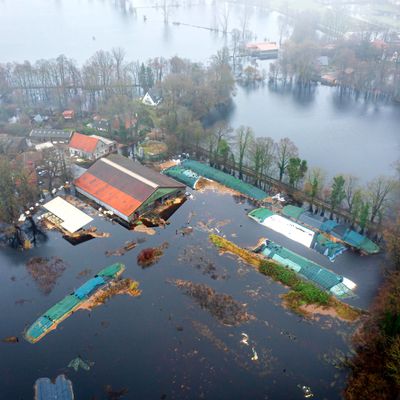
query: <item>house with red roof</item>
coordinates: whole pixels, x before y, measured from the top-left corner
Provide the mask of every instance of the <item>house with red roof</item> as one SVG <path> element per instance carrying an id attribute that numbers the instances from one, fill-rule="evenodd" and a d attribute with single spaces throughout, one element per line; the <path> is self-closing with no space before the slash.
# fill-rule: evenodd
<path id="1" fill-rule="evenodd" d="M 186 186 L 168 177 L 150 169 L 137 162 L 117 154 L 113 154 L 98 160 L 84 173 L 77 179 L 73 182 L 77 192 L 100 205 L 113 213 L 124 221 L 130 223 L 136 219 L 145 212 L 151 210 L 157 206 L 162 204 L 167 200 L 182 195 L 185 191 Z"/>
<path id="2" fill-rule="evenodd" d="M 117 151 L 117 142 L 97 135 L 90 135 L 90 136 L 75 132 L 72 137 L 69 144 L 69 151 L 71 156 L 73 156 L 89 160 L 96 160 L 101 157 Z"/>
<path id="3" fill-rule="evenodd" d="M 67 120 L 72 120 L 74 118 L 75 114 L 74 110 L 65 110 L 62 114 L 64 119 Z"/>

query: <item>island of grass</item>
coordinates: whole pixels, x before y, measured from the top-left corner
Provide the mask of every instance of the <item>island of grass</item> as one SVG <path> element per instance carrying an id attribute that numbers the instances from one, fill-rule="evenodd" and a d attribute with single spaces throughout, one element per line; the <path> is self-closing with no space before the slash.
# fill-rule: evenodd
<path id="1" fill-rule="evenodd" d="M 318 314 L 329 315 L 347 321 L 354 321 L 358 319 L 362 313 L 362 311 L 344 303 L 316 285 L 303 279 L 293 271 L 273 260 L 266 259 L 259 255 L 251 251 L 244 249 L 225 239 L 212 233 L 209 238 L 212 243 L 222 251 L 232 253 L 251 265 L 257 268 L 260 273 L 266 275 L 290 288 L 289 292 L 283 295 L 284 304 L 291 310 L 304 316 L 310 316 L 314 314 Z"/>

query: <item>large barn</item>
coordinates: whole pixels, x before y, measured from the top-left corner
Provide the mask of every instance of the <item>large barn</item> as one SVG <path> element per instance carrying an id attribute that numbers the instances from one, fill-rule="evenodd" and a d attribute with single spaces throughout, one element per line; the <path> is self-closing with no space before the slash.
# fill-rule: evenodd
<path id="1" fill-rule="evenodd" d="M 129 223 L 136 219 L 140 215 L 169 199 L 184 193 L 186 186 L 164 175 L 158 173 L 148 168 L 137 162 L 116 154 L 106 157 L 98 160 L 83 174 L 74 182 L 77 192 L 94 201 L 100 205 L 111 211 L 125 221 Z"/>

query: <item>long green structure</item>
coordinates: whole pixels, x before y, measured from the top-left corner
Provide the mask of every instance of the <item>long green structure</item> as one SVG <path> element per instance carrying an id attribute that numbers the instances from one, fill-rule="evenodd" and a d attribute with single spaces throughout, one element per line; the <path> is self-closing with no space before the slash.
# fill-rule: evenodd
<path id="1" fill-rule="evenodd" d="M 189 169 L 183 167 L 179 165 L 175 165 L 162 171 L 162 173 L 188 186 L 193 189 L 195 189 L 195 187 L 200 177 L 197 173 Z"/>
<path id="2" fill-rule="evenodd" d="M 102 288 L 106 287 L 109 283 L 120 275 L 125 270 L 125 266 L 120 263 L 115 263 L 101 270 L 92 278 L 86 282 L 71 294 L 68 295 L 49 309 L 34 322 L 25 333 L 25 339 L 31 343 L 35 343 L 41 339 L 50 331 L 56 328 L 57 325 L 72 314 L 76 309 Z"/>
<path id="3" fill-rule="evenodd" d="M 269 240 L 266 240 L 263 244 L 258 247 L 255 251 L 265 256 L 294 271 L 303 277 L 309 280 L 338 297 L 350 297 L 354 295 L 352 291 L 356 286 L 354 282 L 342 276 L 337 274 L 330 270 L 321 266 L 320 265 Z"/>
<path id="4" fill-rule="evenodd" d="M 341 241 L 349 246 L 366 254 L 374 254 L 379 253 L 380 249 L 378 245 L 365 236 L 358 233 L 344 225 L 340 224 L 332 220 L 319 219 L 312 214 L 301 208 L 292 205 L 288 205 L 283 208 L 282 213 L 285 216 L 294 220 L 312 227 L 325 234 L 328 234 Z"/>
<path id="5" fill-rule="evenodd" d="M 258 200 L 262 200 L 269 196 L 268 194 L 262 190 L 235 177 L 208 165 L 197 161 L 191 160 L 185 160 L 181 163 L 183 167 L 192 171 L 199 175 L 222 184 L 247 196 L 253 199 Z"/>
<path id="6" fill-rule="evenodd" d="M 292 220 L 295 218 L 287 218 L 276 214 L 267 208 L 258 208 L 251 211 L 248 216 L 263 225 L 307 247 L 315 250 L 326 257 L 332 262 L 347 249 L 340 243 L 330 240 L 313 227 L 311 229 L 305 226 L 299 221 L 297 223 Z M 302 214 L 297 211 L 297 214 L 293 213 L 292 215 Z M 290 208 L 294 206 L 286 206 Z"/>

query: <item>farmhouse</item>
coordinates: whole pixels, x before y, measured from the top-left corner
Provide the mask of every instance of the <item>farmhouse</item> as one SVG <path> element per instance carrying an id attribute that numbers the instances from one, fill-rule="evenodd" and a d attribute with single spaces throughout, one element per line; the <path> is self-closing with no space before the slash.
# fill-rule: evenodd
<path id="1" fill-rule="evenodd" d="M 71 156 L 75 156 L 83 158 L 89 160 L 95 160 L 101 157 L 109 154 L 117 150 L 117 144 L 115 141 L 104 138 L 100 136 L 94 135 L 89 136 L 85 135 L 75 132 L 69 144 L 69 151 Z"/>
<path id="2" fill-rule="evenodd" d="M 97 161 L 82 175 L 74 182 L 77 192 L 101 205 L 128 223 L 132 222 L 144 213 L 153 209 L 162 204 L 167 200 L 172 199 L 184 193 L 185 189 L 184 185 L 166 176 L 160 174 L 146 167 L 139 163 L 122 156 L 116 154 L 112 154 L 106 158 L 102 158 Z"/>

